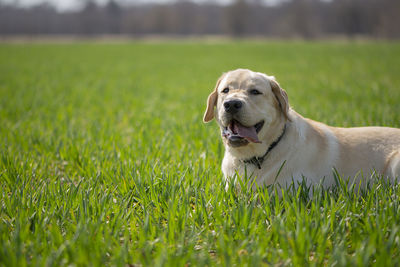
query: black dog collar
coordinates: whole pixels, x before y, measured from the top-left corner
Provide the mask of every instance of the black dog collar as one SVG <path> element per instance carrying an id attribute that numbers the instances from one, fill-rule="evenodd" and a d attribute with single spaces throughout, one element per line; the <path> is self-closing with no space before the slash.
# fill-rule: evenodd
<path id="1" fill-rule="evenodd" d="M 284 128 L 281 134 L 268 148 L 266 152 L 263 156 L 259 157 L 254 157 L 247 160 L 243 160 L 244 163 L 248 163 L 253 164 L 259 168 L 257 169 L 261 169 L 261 166 L 266 157 L 273 148 L 275 148 L 280 141 L 284 135 L 286 130 L 286 125 L 285 123 Z"/>

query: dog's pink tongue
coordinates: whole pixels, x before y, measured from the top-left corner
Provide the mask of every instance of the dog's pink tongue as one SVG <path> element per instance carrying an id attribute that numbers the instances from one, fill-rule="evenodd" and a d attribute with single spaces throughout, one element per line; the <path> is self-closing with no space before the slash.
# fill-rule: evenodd
<path id="1" fill-rule="evenodd" d="M 239 135 L 241 137 L 246 139 L 251 142 L 257 143 L 261 143 L 261 141 L 259 141 L 255 127 L 246 127 L 235 121 L 235 122 L 231 123 L 233 124 L 233 131 Z"/>

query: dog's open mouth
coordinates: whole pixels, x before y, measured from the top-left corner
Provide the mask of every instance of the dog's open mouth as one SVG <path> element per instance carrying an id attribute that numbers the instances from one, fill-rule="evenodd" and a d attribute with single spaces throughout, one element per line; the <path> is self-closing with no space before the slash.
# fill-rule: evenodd
<path id="1" fill-rule="evenodd" d="M 264 120 L 250 127 L 247 127 L 235 120 L 232 120 L 230 124 L 226 127 L 224 129 L 222 133 L 223 137 L 227 138 L 228 141 L 230 145 L 235 146 L 242 146 L 247 144 L 250 142 L 257 143 L 261 143 L 258 138 L 257 134 L 259 133 L 262 128 L 264 124 Z"/>

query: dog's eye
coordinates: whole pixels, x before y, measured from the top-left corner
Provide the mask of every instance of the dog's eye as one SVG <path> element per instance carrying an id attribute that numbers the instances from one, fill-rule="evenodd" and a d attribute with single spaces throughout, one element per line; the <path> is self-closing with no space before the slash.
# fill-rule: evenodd
<path id="1" fill-rule="evenodd" d="M 222 90 L 222 93 L 228 93 L 229 92 L 229 88 L 226 88 Z"/>
<path id="2" fill-rule="evenodd" d="M 250 92 L 250 94 L 255 95 L 263 94 L 258 90 L 256 89 L 251 89 Z"/>

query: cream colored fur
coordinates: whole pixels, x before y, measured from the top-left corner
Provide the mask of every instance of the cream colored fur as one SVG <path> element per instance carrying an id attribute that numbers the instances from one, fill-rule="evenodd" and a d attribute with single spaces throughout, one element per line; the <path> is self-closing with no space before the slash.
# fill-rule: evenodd
<path id="1" fill-rule="evenodd" d="M 222 164 L 222 170 L 227 180 L 237 173 L 242 176 L 245 172 L 253 178 L 259 186 L 268 185 L 275 182 L 283 186 L 305 179 L 311 184 L 321 183 L 325 186 L 334 185 L 334 168 L 344 178 L 356 179 L 356 183 L 361 178 L 369 178 L 373 172 L 391 179 L 398 178 L 400 171 L 400 129 L 381 127 L 336 128 L 308 119 L 304 118 L 289 107 L 287 94 L 272 77 L 264 74 L 240 69 L 224 73 L 218 81 L 215 90 L 209 95 L 207 109 L 204 116 L 205 123 L 215 118 L 222 131 L 229 123 L 232 118 L 227 115 L 223 107 L 224 100 L 237 99 L 243 101 L 244 105 L 234 119 L 246 126 L 252 126 L 264 119 L 264 125 L 258 135 L 259 139 L 262 143 L 252 143 L 239 147 L 231 147 L 224 137 L 225 154 Z M 263 155 L 267 150 L 271 143 L 281 135 L 286 123 L 286 130 L 281 140 L 270 152 L 262 164 L 261 169 L 254 165 L 242 161 L 250 158 Z M 258 95 L 252 95 L 248 92 L 252 89 L 258 89 L 262 94 Z M 229 88 L 229 93 L 223 93 L 224 88 Z"/>

